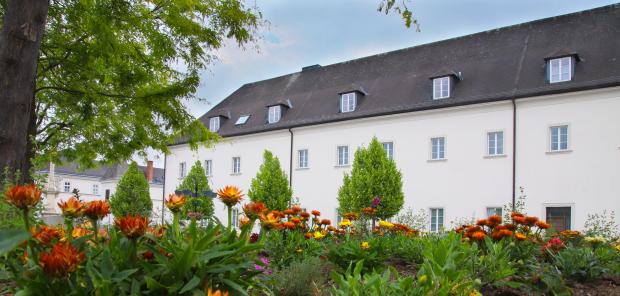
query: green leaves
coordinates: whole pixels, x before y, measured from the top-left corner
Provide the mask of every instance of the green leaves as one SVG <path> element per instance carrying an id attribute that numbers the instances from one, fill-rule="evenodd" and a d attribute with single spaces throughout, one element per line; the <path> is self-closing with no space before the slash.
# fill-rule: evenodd
<path id="1" fill-rule="evenodd" d="M 120 180 L 117 186 L 116 191 L 112 196 L 110 200 L 110 205 L 112 213 L 117 217 L 122 217 L 129 214 L 138 215 L 145 217 L 150 217 L 152 209 L 152 201 L 150 197 L 149 185 L 143 173 L 135 162 L 132 162 L 123 176 Z"/>
<path id="2" fill-rule="evenodd" d="M 30 233 L 20 229 L 4 229 L 0 231 L 0 256 L 1 256 L 13 250 L 20 244 L 27 240 L 31 235 Z"/>
<path id="3" fill-rule="evenodd" d="M 204 191 L 211 190 L 205 171 L 200 161 L 196 161 L 185 178 L 184 178 L 176 190 L 188 190 L 192 192 L 198 191 L 199 198 L 187 197 L 187 201 L 184 207 L 184 212 L 195 211 L 199 212 L 203 215 L 203 219 L 209 219 L 213 214 L 214 210 L 214 206 L 212 198 L 203 194 Z"/>
<path id="4" fill-rule="evenodd" d="M 263 163 L 260 167 L 256 176 L 253 180 L 252 178 L 251 187 L 248 192 L 250 199 L 255 202 L 260 201 L 264 203 L 271 210 L 279 210 L 281 211 L 288 208 L 292 195 L 292 191 L 289 185 L 289 181 L 286 172 L 281 169 L 279 159 L 272 154 L 269 150 L 264 150 Z"/>

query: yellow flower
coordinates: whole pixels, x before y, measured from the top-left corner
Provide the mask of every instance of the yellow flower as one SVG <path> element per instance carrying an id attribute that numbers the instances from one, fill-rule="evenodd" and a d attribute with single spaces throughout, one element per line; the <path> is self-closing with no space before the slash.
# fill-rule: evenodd
<path id="1" fill-rule="evenodd" d="M 426 283 L 428 279 L 427 275 L 421 275 L 418 279 L 420 283 L 421 284 L 422 284 Z"/>
<path id="2" fill-rule="evenodd" d="M 170 194 L 168 198 L 168 199 L 165 200 L 165 204 L 168 209 L 174 213 L 178 212 L 184 205 L 186 202 L 186 197 L 182 195 Z"/>
<path id="3" fill-rule="evenodd" d="M 620 245 L 618 245 L 614 248 L 619 252 L 620 252 Z"/>
<path id="4" fill-rule="evenodd" d="M 340 227 L 343 228 L 347 228 L 352 226 L 352 222 L 348 219 L 343 219 L 339 224 Z"/>
<path id="5" fill-rule="evenodd" d="M 362 241 L 361 248 L 365 250 L 370 248 L 369 243 L 366 241 L 364 241 L 363 243 Z"/>
<path id="6" fill-rule="evenodd" d="M 218 190 L 218 195 L 220 199 L 226 206 L 231 207 L 237 204 L 243 199 L 243 195 L 241 190 L 238 187 L 234 186 L 225 186 L 225 188 L 221 189 Z"/>
<path id="7" fill-rule="evenodd" d="M 324 237 L 325 236 L 322 232 L 318 231 L 315 231 L 313 235 L 314 238 L 316 239 L 320 239 Z"/>
<path id="8" fill-rule="evenodd" d="M 67 201 L 63 202 L 62 201 L 57 203 L 59 207 L 62 211 L 62 215 L 66 217 L 70 217 L 74 218 L 81 217 L 83 213 L 85 205 L 74 196 L 70 198 Z"/>
<path id="9" fill-rule="evenodd" d="M 394 224 L 391 223 L 387 221 L 381 220 L 379 223 L 379 227 L 382 228 L 390 229 L 394 227 Z"/>
<path id="10" fill-rule="evenodd" d="M 469 296 L 482 296 L 482 294 L 478 291 L 474 289 L 474 290 L 469 293 Z"/>
<path id="11" fill-rule="evenodd" d="M 606 241 L 604 237 L 600 236 L 596 236 L 592 237 L 593 236 L 589 236 L 584 238 L 584 241 L 589 244 L 596 245 L 603 243 Z"/>

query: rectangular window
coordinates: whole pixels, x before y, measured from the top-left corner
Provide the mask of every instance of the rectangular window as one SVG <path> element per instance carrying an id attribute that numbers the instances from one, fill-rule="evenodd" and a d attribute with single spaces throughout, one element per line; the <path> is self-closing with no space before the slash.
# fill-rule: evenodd
<path id="1" fill-rule="evenodd" d="M 92 187 L 92 191 L 93 195 L 99 195 L 99 185 L 97 184 L 93 184 Z"/>
<path id="2" fill-rule="evenodd" d="M 272 124 L 277 122 L 280 121 L 281 115 L 281 106 L 277 105 L 275 106 L 270 106 L 268 110 L 268 123 Z"/>
<path id="3" fill-rule="evenodd" d="M 444 212 L 443 208 L 432 208 L 430 209 L 431 215 L 430 214 L 431 222 L 430 228 L 431 232 L 438 232 L 442 230 L 443 230 L 444 222 Z"/>
<path id="4" fill-rule="evenodd" d="M 345 113 L 354 111 L 356 107 L 356 94 L 357 93 L 354 92 L 350 93 L 346 93 L 341 95 L 341 112 Z"/>
<path id="5" fill-rule="evenodd" d="M 298 167 L 301 168 L 308 168 L 308 150 L 306 149 L 301 149 L 303 150 L 298 150 Z"/>
<path id="6" fill-rule="evenodd" d="M 504 153 L 504 136 L 502 131 L 497 131 L 499 132 L 491 132 L 487 133 L 487 145 L 488 149 L 487 152 L 489 156 L 503 155 Z"/>
<path id="7" fill-rule="evenodd" d="M 251 115 L 243 115 L 238 118 L 238 119 L 235 123 L 235 125 L 242 125 L 246 123 L 250 116 Z"/>
<path id="8" fill-rule="evenodd" d="M 186 175 L 186 164 L 185 162 L 181 162 L 180 164 L 179 162 L 179 176 L 180 178 L 184 178 Z"/>
<path id="9" fill-rule="evenodd" d="M 568 125 L 563 125 L 559 126 L 554 126 L 550 127 L 550 151 L 559 151 L 568 150 Z"/>
<path id="10" fill-rule="evenodd" d="M 69 182 L 64 182 L 64 184 L 63 191 L 66 192 L 70 192 L 71 190 L 71 183 Z"/>
<path id="11" fill-rule="evenodd" d="M 345 166 L 349 164 L 349 157 L 348 146 L 338 146 L 337 149 L 337 158 L 338 162 L 337 162 L 339 166 Z"/>
<path id="12" fill-rule="evenodd" d="M 238 228 L 239 226 L 239 209 L 237 208 L 232 208 L 231 211 L 231 223 L 233 227 Z"/>
<path id="13" fill-rule="evenodd" d="M 502 208 L 500 207 L 487 207 L 486 210 L 487 214 L 486 212 L 487 217 L 494 216 L 496 215 L 501 217 L 502 215 Z"/>
<path id="14" fill-rule="evenodd" d="M 240 157 L 233 157 L 232 160 L 232 173 L 235 174 L 239 174 L 241 173 L 240 166 Z"/>
<path id="15" fill-rule="evenodd" d="M 451 77 L 447 76 L 446 77 L 442 77 L 436 78 L 433 79 L 433 99 L 441 99 L 448 98 L 450 95 L 450 78 Z"/>
<path id="16" fill-rule="evenodd" d="M 552 59 L 548 61 L 549 81 L 550 83 L 554 83 L 568 81 L 572 80 L 572 57 L 561 57 L 563 58 Z"/>
<path id="17" fill-rule="evenodd" d="M 558 232 L 571 229 L 571 207 L 546 207 L 546 222 L 552 225 Z"/>
<path id="18" fill-rule="evenodd" d="M 209 120 L 209 130 L 213 132 L 217 132 L 219 130 L 220 126 L 220 117 L 218 116 L 214 117 L 211 117 Z"/>
<path id="19" fill-rule="evenodd" d="M 445 159 L 445 137 L 439 137 L 435 138 L 431 138 L 431 159 L 434 160 L 438 160 Z"/>
<path id="20" fill-rule="evenodd" d="M 212 176 L 212 160 L 205 160 L 205 172 L 206 176 Z"/>
<path id="21" fill-rule="evenodd" d="M 383 142 L 382 145 L 384 149 L 386 152 L 387 156 L 389 160 L 393 160 L 393 152 L 394 154 L 393 147 L 393 142 Z"/>

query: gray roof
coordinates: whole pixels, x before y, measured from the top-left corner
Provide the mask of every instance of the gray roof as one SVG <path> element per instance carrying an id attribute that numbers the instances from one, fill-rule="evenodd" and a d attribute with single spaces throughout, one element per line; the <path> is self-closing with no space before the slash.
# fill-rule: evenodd
<path id="1" fill-rule="evenodd" d="M 310 67 L 300 72 L 252 83 L 245 84 L 201 117 L 201 121 L 207 126 L 210 117 L 225 114 L 231 118 L 222 118 L 219 134 L 226 137 L 368 117 L 463 105 L 614 86 L 620 85 L 620 4 L 615 4 L 586 11 L 539 20 L 353 60 L 321 67 Z M 550 84 L 546 81 L 546 59 L 575 53 L 579 57 L 573 80 L 569 82 Z M 455 83 L 449 99 L 432 100 L 431 77 L 459 73 L 463 79 Z M 355 112 L 339 113 L 339 93 L 353 89 L 367 93 L 359 99 Z M 281 120 L 274 124 L 267 124 L 267 106 L 289 101 L 293 108 L 284 108 Z M 245 125 L 234 125 L 240 115 L 252 114 Z M 185 139 L 178 139 L 177 144 L 185 143 Z"/>
<path id="2" fill-rule="evenodd" d="M 109 180 L 115 180 L 120 179 L 127 170 L 129 165 L 125 163 L 121 163 L 109 165 L 101 164 L 95 168 L 83 170 L 79 169 L 77 163 L 63 163 L 65 164 L 55 166 L 55 173 L 60 174 L 80 176 L 96 178 L 102 181 Z M 164 179 L 164 169 L 158 168 L 153 168 L 153 184 L 162 184 Z M 147 166 L 139 166 L 139 169 L 146 175 Z M 45 173 L 49 173 L 49 167 L 48 167 L 38 172 Z"/>

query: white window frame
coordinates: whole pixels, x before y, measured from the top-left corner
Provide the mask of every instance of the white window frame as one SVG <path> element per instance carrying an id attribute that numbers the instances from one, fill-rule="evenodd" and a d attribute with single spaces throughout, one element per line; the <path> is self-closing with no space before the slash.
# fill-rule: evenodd
<path id="1" fill-rule="evenodd" d="M 429 208 L 429 228 L 430 232 L 434 232 L 435 233 L 439 232 L 444 228 L 445 224 L 445 208 L 441 207 L 431 207 L 433 208 Z M 433 211 L 437 209 L 437 215 L 434 220 L 433 215 Z M 441 224 L 439 224 L 439 210 L 441 210 Z M 435 229 L 433 229 L 433 224 L 435 224 Z"/>
<path id="2" fill-rule="evenodd" d="M 236 157 L 232 157 L 232 167 L 231 174 L 236 175 L 241 174 L 241 157 L 239 156 L 234 156 Z"/>
<path id="3" fill-rule="evenodd" d="M 505 132 L 502 130 L 491 130 L 493 131 L 488 131 L 486 134 L 486 146 L 485 155 L 491 157 L 495 157 L 507 155 L 505 153 Z M 498 134 L 502 134 L 501 143 L 501 151 L 498 151 L 499 147 L 498 143 L 500 143 L 497 138 L 498 138 Z M 493 148 L 491 145 L 491 138 L 493 134 L 494 136 L 493 141 L 495 146 Z"/>
<path id="4" fill-rule="evenodd" d="M 349 146 L 347 145 L 338 145 L 336 151 L 336 166 L 342 167 L 349 166 L 350 163 L 349 158 Z M 343 150 L 343 156 L 341 159 L 341 147 Z"/>
<path id="5" fill-rule="evenodd" d="M 392 141 L 387 141 L 381 143 L 384 150 L 385 150 L 389 160 L 393 160 L 394 158 L 394 142 Z M 390 147 L 385 147 L 388 146 Z"/>
<path id="6" fill-rule="evenodd" d="M 185 178 L 187 173 L 187 167 L 186 162 L 180 162 L 179 165 L 179 178 Z"/>
<path id="7" fill-rule="evenodd" d="M 211 132 L 215 132 L 219 131 L 220 127 L 220 116 L 216 116 L 214 117 L 210 117 L 209 120 L 209 129 Z"/>
<path id="8" fill-rule="evenodd" d="M 436 137 L 431 137 L 429 141 L 429 160 L 432 161 L 442 161 L 447 159 L 447 137 L 443 136 L 434 136 Z M 443 139 L 443 150 L 438 150 L 437 153 L 437 157 L 434 156 L 434 148 L 433 141 L 436 139 Z M 443 154 L 440 158 L 439 151 L 443 152 Z"/>
<path id="9" fill-rule="evenodd" d="M 500 213 L 500 214 L 498 215 L 503 217 L 503 207 L 501 206 L 487 206 L 485 209 L 485 214 L 487 218 L 493 215 L 489 215 L 490 211 L 488 210 L 495 209 L 499 209 Z"/>
<path id="10" fill-rule="evenodd" d="M 566 123 L 561 124 L 557 124 L 549 125 L 548 129 L 547 144 L 547 153 L 554 153 L 571 152 L 571 129 L 570 124 Z M 561 146 L 561 128 L 566 127 L 566 148 L 562 149 Z M 553 138 L 553 130 L 557 128 L 559 130 L 557 146 L 554 147 Z"/>
<path id="11" fill-rule="evenodd" d="M 212 176 L 213 172 L 213 161 L 210 159 L 204 161 L 205 175 L 208 176 Z"/>
<path id="12" fill-rule="evenodd" d="M 63 192 L 71 192 L 71 182 L 69 181 L 65 181 L 63 185 Z"/>
<path id="13" fill-rule="evenodd" d="M 281 111 L 282 107 L 279 105 L 275 105 L 273 106 L 269 106 L 268 109 L 268 123 L 271 124 L 279 122 L 281 118 Z"/>
<path id="14" fill-rule="evenodd" d="M 433 78 L 433 99 L 435 100 L 448 98 L 450 97 L 451 87 L 451 77 L 449 76 L 445 76 L 441 77 Z"/>
<path id="15" fill-rule="evenodd" d="M 233 227 L 238 228 L 239 228 L 239 217 L 240 213 L 238 208 L 235 207 L 231 209 L 231 223 Z"/>
<path id="16" fill-rule="evenodd" d="M 556 83 L 570 81 L 572 80 L 573 72 L 573 57 L 569 56 L 565 57 L 561 57 L 548 60 L 548 75 L 549 75 L 548 79 L 549 83 Z M 554 63 L 557 63 L 557 69 L 558 73 L 554 73 Z M 568 69 L 568 73 L 563 73 L 562 69 L 566 69 L 566 66 Z M 557 78 L 554 79 L 554 74 L 557 74 Z"/>
<path id="17" fill-rule="evenodd" d="M 249 119 L 251 115 L 247 114 L 249 115 L 241 115 L 237 120 L 235 123 L 235 125 L 242 125 L 246 123 Z"/>
<path id="18" fill-rule="evenodd" d="M 97 184 L 93 184 L 92 187 L 92 194 L 95 195 L 99 195 L 99 185 Z"/>
<path id="19" fill-rule="evenodd" d="M 309 168 L 309 154 L 308 149 L 299 149 L 297 152 L 298 162 L 297 160 L 298 168 L 301 169 L 305 169 Z M 302 153 L 304 154 L 302 158 Z"/>
<path id="20" fill-rule="evenodd" d="M 357 96 L 355 92 L 349 92 L 351 93 L 347 93 L 341 94 L 340 107 L 340 109 L 342 113 L 346 113 L 355 111 L 356 107 L 357 100 Z"/>

